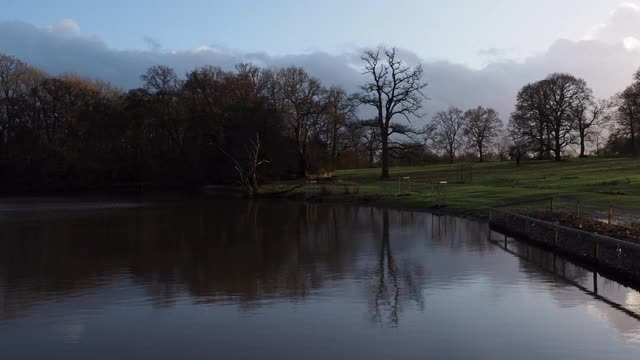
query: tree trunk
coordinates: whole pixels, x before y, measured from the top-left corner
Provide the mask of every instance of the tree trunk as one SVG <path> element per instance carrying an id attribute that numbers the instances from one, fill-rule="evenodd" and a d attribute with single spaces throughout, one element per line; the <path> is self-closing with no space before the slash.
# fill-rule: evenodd
<path id="1" fill-rule="evenodd" d="M 334 119 L 332 133 L 332 139 L 331 158 L 331 162 L 332 170 L 335 170 L 337 166 L 337 123 Z"/>
<path id="2" fill-rule="evenodd" d="M 543 160 L 545 157 L 545 152 L 544 133 L 538 140 L 538 158 L 539 160 Z"/>
<path id="3" fill-rule="evenodd" d="M 453 164 L 454 162 L 454 151 L 452 146 L 450 146 L 449 151 L 449 164 Z"/>
<path id="4" fill-rule="evenodd" d="M 374 168 L 375 166 L 374 162 L 375 152 L 373 148 L 374 147 L 370 147 L 368 151 L 369 155 L 368 164 L 369 168 Z"/>
<path id="5" fill-rule="evenodd" d="M 586 157 L 585 140 L 586 134 L 585 136 L 584 132 L 581 132 L 580 135 L 580 153 L 579 157 L 582 158 Z"/>
<path id="6" fill-rule="evenodd" d="M 561 160 L 561 156 L 560 141 L 559 134 L 556 134 L 555 140 L 554 159 L 555 161 L 559 161 Z"/>
<path id="7" fill-rule="evenodd" d="M 389 178 L 389 159 L 388 148 L 388 132 L 384 129 L 381 134 L 381 144 L 382 148 L 381 161 L 381 178 L 385 179 Z"/>
<path id="8" fill-rule="evenodd" d="M 483 162 L 483 150 L 482 146 L 479 146 L 479 162 Z"/>
<path id="9" fill-rule="evenodd" d="M 633 124 L 631 124 L 630 129 L 630 134 L 631 148 L 632 154 L 634 157 L 638 155 L 637 153 L 637 149 L 635 135 L 635 130 Z"/>
<path id="10" fill-rule="evenodd" d="M 298 170 L 301 177 L 305 177 L 309 175 L 308 166 L 306 156 L 306 154 L 304 150 L 299 150 L 298 155 L 298 160 L 299 168 Z"/>

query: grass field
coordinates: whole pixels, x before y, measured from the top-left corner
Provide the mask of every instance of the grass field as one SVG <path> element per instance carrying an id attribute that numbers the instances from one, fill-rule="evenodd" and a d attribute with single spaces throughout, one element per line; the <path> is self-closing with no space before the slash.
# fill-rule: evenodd
<path id="1" fill-rule="evenodd" d="M 458 174 L 460 165 L 435 165 L 416 167 L 399 167 L 391 169 L 391 180 L 380 180 L 379 169 L 339 170 L 334 181 L 308 185 L 289 194 L 293 197 L 310 197 L 325 201 L 364 203 L 376 206 L 429 210 L 438 204 L 438 192 L 432 183 L 447 180 L 446 208 L 453 213 L 476 215 L 486 214 L 486 208 L 497 203 L 557 196 L 613 203 L 623 207 L 640 207 L 640 160 L 625 158 L 606 159 L 600 158 L 572 159 L 559 162 L 549 161 L 527 161 L 517 167 L 514 162 L 493 162 L 472 164 L 471 180 L 462 183 Z M 270 190 L 282 189 L 296 182 L 289 182 L 269 185 Z"/>

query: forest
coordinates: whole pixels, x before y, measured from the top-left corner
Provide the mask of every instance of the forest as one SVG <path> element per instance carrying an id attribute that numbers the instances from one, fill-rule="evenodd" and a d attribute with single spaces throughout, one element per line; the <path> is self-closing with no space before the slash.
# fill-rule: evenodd
<path id="1" fill-rule="evenodd" d="M 609 99 L 596 99 L 586 81 L 570 74 L 556 73 L 522 87 L 518 94 L 515 109 L 506 119 L 494 109 L 481 105 L 467 110 L 454 106 L 427 117 L 424 107 L 428 105 L 427 84 L 422 67 L 407 65 L 392 48 L 380 48 L 362 53 L 363 86 L 353 91 L 334 86 L 328 87 L 299 67 L 262 68 L 252 64 L 238 64 L 232 72 L 213 66 L 203 66 L 180 75 L 165 65 L 151 66 L 140 78 L 141 88 L 124 91 L 102 81 L 72 74 L 50 75 L 13 57 L 0 54 L 0 183 L 6 192 L 27 192 L 102 189 L 141 184 L 159 188 L 195 189 L 208 184 L 244 184 L 249 191 L 257 191 L 257 184 L 267 181 L 297 178 L 349 168 L 380 167 L 382 178 L 389 177 L 389 168 L 396 165 L 466 162 L 549 159 L 559 160 L 575 156 L 637 156 L 640 125 L 640 71 L 633 76 L 628 87 Z"/>

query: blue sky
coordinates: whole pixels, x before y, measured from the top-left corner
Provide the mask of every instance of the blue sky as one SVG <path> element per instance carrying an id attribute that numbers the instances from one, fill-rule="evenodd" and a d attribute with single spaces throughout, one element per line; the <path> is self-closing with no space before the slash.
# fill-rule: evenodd
<path id="1" fill-rule="evenodd" d="M 490 57 L 519 58 L 545 50 L 558 38 L 579 40 L 594 26 L 605 21 L 609 13 L 621 0 L 485 0 L 456 0 L 446 1 L 424 0 L 399 0 L 393 1 L 371 0 L 333 0 L 315 1 L 273 0 L 269 1 L 247 0 L 224 1 L 214 0 L 122 0 L 100 1 L 66 0 L 0 0 L 0 21 L 22 21 L 41 27 L 46 27 L 62 19 L 72 19 L 79 24 L 83 34 L 98 37 L 111 47 L 118 49 L 149 49 L 149 44 L 143 39 L 148 36 L 158 42 L 164 50 L 185 50 L 207 45 L 245 52 L 262 51 L 275 55 L 306 53 L 313 51 L 341 52 L 355 47 L 372 46 L 382 43 L 395 45 L 412 51 L 426 59 L 446 60 L 477 67 L 491 60 L 481 50 L 495 49 Z"/>

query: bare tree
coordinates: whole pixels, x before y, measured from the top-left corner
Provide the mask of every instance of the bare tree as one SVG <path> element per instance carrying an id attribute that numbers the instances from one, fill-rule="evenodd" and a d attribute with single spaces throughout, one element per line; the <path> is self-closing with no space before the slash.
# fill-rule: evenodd
<path id="1" fill-rule="evenodd" d="M 253 197 L 259 193 L 258 171 L 259 167 L 270 162 L 268 159 L 261 159 L 261 144 L 259 134 L 256 134 L 255 140 L 251 139 L 249 141 L 249 145 L 246 149 L 247 153 L 247 160 L 246 165 L 241 164 L 238 160 L 234 158 L 227 153 L 220 149 L 234 164 L 234 168 L 238 176 L 238 181 L 241 186 L 245 187 L 248 196 Z"/>
<path id="2" fill-rule="evenodd" d="M 357 105 L 353 97 L 348 95 L 344 89 L 336 87 L 330 87 L 325 95 L 326 119 L 326 127 L 327 143 L 329 146 L 331 165 L 335 170 L 339 153 L 345 142 L 341 139 L 342 131 L 345 127 L 355 116 Z"/>
<path id="3" fill-rule="evenodd" d="M 301 175 L 308 175 L 310 171 L 308 157 L 308 145 L 311 132 L 317 124 L 325 110 L 324 104 L 322 100 L 324 95 L 325 89 L 321 86 L 319 81 L 311 76 L 302 68 L 290 67 L 281 70 L 277 72 L 276 76 L 279 88 L 275 96 L 278 98 L 277 103 L 281 106 L 280 109 L 288 121 L 290 133 L 292 137 L 295 141 L 298 152 L 299 168 Z"/>
<path id="4" fill-rule="evenodd" d="M 632 155 L 637 157 L 638 153 L 638 132 L 640 129 L 640 69 L 634 74 L 634 82 L 623 91 L 615 97 L 617 105 L 617 110 L 615 114 L 615 119 L 621 133 L 621 134 L 629 138 Z"/>
<path id="5" fill-rule="evenodd" d="M 463 134 L 469 143 L 477 152 L 479 156 L 479 161 L 483 162 L 485 153 L 487 148 L 492 145 L 502 129 L 503 125 L 497 113 L 494 109 L 481 107 L 466 111 L 464 115 L 465 122 L 463 128 Z"/>
<path id="6" fill-rule="evenodd" d="M 516 161 L 516 164 L 519 168 L 521 161 L 521 159 L 528 153 L 532 143 L 532 139 L 525 134 L 523 134 L 521 130 L 513 126 L 513 123 L 509 123 L 508 127 L 506 131 L 506 138 L 508 146 L 508 151 L 510 156 Z"/>
<path id="7" fill-rule="evenodd" d="M 409 66 L 399 59 L 395 48 L 388 49 L 382 48 L 376 50 L 365 51 L 361 58 L 365 64 L 363 74 L 370 75 L 370 80 L 361 87 L 362 92 L 359 97 L 362 104 L 369 105 L 376 109 L 381 147 L 381 178 L 389 178 L 389 137 L 396 133 L 395 129 L 399 129 L 399 126 L 392 126 L 394 118 L 400 117 L 410 122 L 412 117 L 420 117 L 419 111 L 423 107 L 422 102 L 425 97 L 422 91 L 428 85 L 422 82 L 423 70 L 422 66 Z"/>
<path id="8" fill-rule="evenodd" d="M 600 100 L 596 100 L 589 98 L 579 102 L 578 103 L 573 110 L 576 123 L 576 129 L 578 133 L 580 149 L 580 157 L 586 157 L 586 143 L 592 136 L 596 135 L 597 129 L 602 127 L 610 121 L 609 110 L 613 106 L 611 101 L 602 99 Z"/>
<path id="9" fill-rule="evenodd" d="M 144 83 L 144 88 L 148 93 L 146 104 L 149 111 L 153 116 L 155 120 L 153 126 L 158 127 L 166 133 L 169 145 L 177 148 L 181 154 L 184 148 L 184 128 L 180 114 L 179 97 L 179 93 L 182 87 L 182 82 L 172 68 L 162 65 L 156 65 L 149 68 L 145 74 L 141 75 L 141 79 Z"/>
<path id="10" fill-rule="evenodd" d="M 9 140 L 15 130 L 17 123 L 21 117 L 19 106 L 30 89 L 24 88 L 25 81 L 30 69 L 26 64 L 10 56 L 0 54 L 0 142 L 0 156 L 5 156 L 8 150 L 9 144 Z"/>
<path id="11" fill-rule="evenodd" d="M 380 150 L 381 144 L 380 129 L 378 125 L 377 119 L 359 121 L 359 126 L 364 130 L 362 134 L 362 141 L 365 148 L 367 152 L 368 158 L 368 164 L 369 168 L 373 168 L 375 166 L 375 162 L 376 156 Z"/>
<path id="12" fill-rule="evenodd" d="M 576 118 L 575 109 L 591 100 L 591 91 L 584 80 L 565 73 L 554 73 L 535 83 L 527 85 L 519 92 L 516 105 L 516 111 L 511 115 L 514 128 L 538 143 L 538 151 L 541 159 L 546 150 L 548 155 L 552 150 L 556 161 L 561 160 L 563 150 L 568 146 L 575 143 L 576 137 Z"/>
<path id="13" fill-rule="evenodd" d="M 465 125 L 465 119 L 463 111 L 455 107 L 451 107 L 447 110 L 436 113 L 433 118 L 433 123 L 436 129 L 436 142 L 447 154 L 449 158 L 449 163 L 453 164 L 457 151 L 461 145 L 461 138 L 463 126 Z"/>
<path id="14" fill-rule="evenodd" d="M 538 81 L 524 86 L 519 92 L 516 100 L 515 111 L 511 114 L 510 125 L 512 131 L 516 131 L 525 137 L 529 138 L 531 143 L 534 144 L 538 159 L 542 159 L 549 154 L 550 148 L 549 144 L 550 140 L 547 111 L 546 97 L 542 81 Z"/>
<path id="15" fill-rule="evenodd" d="M 555 161 L 561 160 L 561 155 L 564 148 L 574 142 L 574 132 L 576 119 L 570 111 L 589 99 L 591 95 L 586 83 L 583 79 L 579 79 L 569 74 L 556 73 L 550 75 L 543 81 L 545 85 L 545 91 L 547 95 L 548 116 L 551 132 L 554 141 L 553 148 Z"/>

